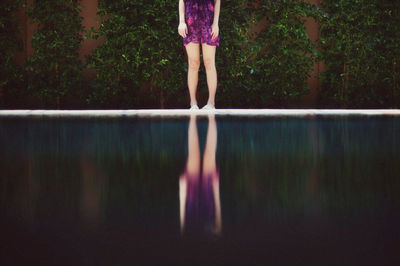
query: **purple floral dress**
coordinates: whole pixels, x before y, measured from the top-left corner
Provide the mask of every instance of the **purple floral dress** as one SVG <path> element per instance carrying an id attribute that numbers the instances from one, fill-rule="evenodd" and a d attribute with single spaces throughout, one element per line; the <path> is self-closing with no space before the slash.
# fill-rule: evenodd
<path id="1" fill-rule="evenodd" d="M 185 47 L 189 42 L 198 43 L 206 43 L 215 46 L 219 46 L 219 35 L 214 39 L 212 39 L 212 31 L 211 26 L 213 22 L 214 18 L 214 0 L 184 0 L 185 4 L 185 21 L 188 28 L 188 33 L 184 39 L 183 37 L 183 43 Z"/>

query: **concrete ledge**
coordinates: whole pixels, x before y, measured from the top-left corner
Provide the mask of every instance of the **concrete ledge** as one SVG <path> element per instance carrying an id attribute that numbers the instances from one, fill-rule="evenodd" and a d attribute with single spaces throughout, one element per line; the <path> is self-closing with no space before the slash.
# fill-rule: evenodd
<path id="1" fill-rule="evenodd" d="M 0 117 L 185 117 L 193 114 L 200 115 L 205 115 L 214 114 L 218 116 L 247 116 L 278 117 L 287 116 L 292 117 L 315 116 L 400 116 L 400 109 L 217 109 L 212 111 L 208 110 L 169 109 L 145 109 L 137 110 L 131 109 L 133 110 L 0 110 Z"/>

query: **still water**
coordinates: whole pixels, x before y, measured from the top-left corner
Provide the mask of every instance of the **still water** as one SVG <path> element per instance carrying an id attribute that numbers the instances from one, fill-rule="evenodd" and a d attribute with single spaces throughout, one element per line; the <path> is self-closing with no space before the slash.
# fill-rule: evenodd
<path id="1" fill-rule="evenodd" d="M 202 117 L 193 116 L 181 118 L 123 118 L 119 119 L 35 118 L 0 118 L 0 265 L 7 265 L 216 265 L 266 265 L 271 264 L 310 265 L 314 264 L 331 265 L 355 264 L 390 265 L 399 263 L 400 239 L 400 118 L 365 117 L 298 118 Z"/>

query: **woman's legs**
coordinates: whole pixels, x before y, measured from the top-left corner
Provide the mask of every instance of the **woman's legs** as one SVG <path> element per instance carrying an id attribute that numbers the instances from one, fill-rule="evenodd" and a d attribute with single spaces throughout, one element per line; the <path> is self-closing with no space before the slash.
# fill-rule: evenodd
<path id="1" fill-rule="evenodd" d="M 188 182 L 194 183 L 199 182 L 200 176 L 200 151 L 198 135 L 196 120 L 196 115 L 191 115 L 190 118 L 188 130 L 188 155 L 186 165 L 185 173 L 180 176 L 179 183 L 179 190 L 180 212 L 180 217 L 181 233 L 183 233 L 185 225 L 185 210 L 186 202 L 186 198 L 194 195 L 187 195 L 188 192 L 187 189 Z"/>
<path id="2" fill-rule="evenodd" d="M 215 106 L 215 97 L 217 86 L 217 74 L 216 70 L 215 61 L 216 46 L 212 46 L 205 43 L 203 43 L 202 46 L 203 60 L 206 71 L 208 88 L 209 92 L 209 96 L 207 104 L 214 106 Z"/>
<path id="3" fill-rule="evenodd" d="M 216 165 L 216 160 L 217 138 L 217 129 L 215 117 L 214 115 L 209 115 L 208 118 L 209 120 L 207 133 L 205 149 L 204 148 L 203 169 L 203 176 L 209 176 L 210 174 L 213 175 L 217 172 Z"/>
<path id="4" fill-rule="evenodd" d="M 191 115 L 190 118 L 188 130 L 188 155 L 186 165 L 186 170 L 188 174 L 192 177 L 200 177 L 200 150 L 198 134 L 197 126 L 196 121 L 196 115 Z"/>
<path id="5" fill-rule="evenodd" d="M 190 98 L 190 104 L 191 106 L 195 104 L 197 104 L 196 95 L 197 88 L 198 82 L 198 73 L 200 65 L 200 44 L 191 42 L 190 43 L 186 45 L 186 49 L 188 57 L 188 79 L 187 81 L 189 90 Z"/>
<path id="6" fill-rule="evenodd" d="M 222 225 L 221 206 L 219 188 L 219 176 L 217 171 L 216 162 L 217 136 L 217 129 L 215 117 L 212 113 L 208 117 L 209 120 L 207 134 L 206 144 L 204 152 L 203 165 L 203 178 L 202 180 L 204 189 L 209 189 L 209 186 L 207 184 L 211 183 L 212 185 L 212 192 L 214 200 L 215 219 L 214 228 L 216 234 L 221 233 Z"/>

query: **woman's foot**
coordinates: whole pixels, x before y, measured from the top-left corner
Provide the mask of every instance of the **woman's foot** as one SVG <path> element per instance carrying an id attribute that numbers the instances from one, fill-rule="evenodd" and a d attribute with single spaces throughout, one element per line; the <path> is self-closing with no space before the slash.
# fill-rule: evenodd
<path id="1" fill-rule="evenodd" d="M 199 108 L 197 104 L 193 104 L 192 106 L 191 104 L 190 110 L 199 110 Z"/>
<path id="2" fill-rule="evenodd" d="M 212 104 L 207 104 L 201 109 L 204 110 L 215 110 L 215 106 Z"/>

